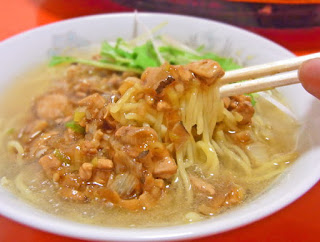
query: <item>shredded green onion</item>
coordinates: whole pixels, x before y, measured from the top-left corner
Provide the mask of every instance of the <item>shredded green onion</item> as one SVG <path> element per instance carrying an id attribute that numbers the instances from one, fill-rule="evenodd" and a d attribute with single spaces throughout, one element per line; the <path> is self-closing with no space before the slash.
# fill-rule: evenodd
<path id="1" fill-rule="evenodd" d="M 70 164 L 71 160 L 71 158 L 67 155 L 58 149 L 55 149 L 53 153 L 54 156 L 62 162 L 68 164 Z"/>
<path id="2" fill-rule="evenodd" d="M 81 126 L 77 123 L 75 121 L 71 121 L 66 123 L 65 122 L 65 126 L 68 128 L 69 128 L 75 132 L 78 133 L 84 134 L 85 132 L 85 128 Z"/>

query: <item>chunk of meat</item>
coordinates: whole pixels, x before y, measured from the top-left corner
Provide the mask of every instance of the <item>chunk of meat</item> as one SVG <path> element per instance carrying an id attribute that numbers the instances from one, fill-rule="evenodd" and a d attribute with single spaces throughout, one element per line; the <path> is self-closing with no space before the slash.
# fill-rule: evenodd
<path id="1" fill-rule="evenodd" d="M 118 193 L 108 188 L 104 187 L 103 188 L 98 190 L 97 193 L 99 196 L 100 197 L 105 199 L 105 200 L 114 204 L 120 204 L 118 203 L 122 200 L 121 199 Z"/>
<path id="2" fill-rule="evenodd" d="M 218 193 L 214 195 L 212 199 L 210 199 L 205 203 L 201 204 L 198 208 L 199 212 L 206 215 L 211 215 L 216 214 L 220 212 L 222 207 L 227 207 L 241 203 L 244 200 L 245 196 L 245 192 L 243 188 L 237 185 L 233 185 L 230 190 L 226 193 Z"/>
<path id="3" fill-rule="evenodd" d="M 145 182 L 144 185 L 144 189 L 143 193 L 139 196 L 140 206 L 143 208 L 147 208 L 147 209 L 155 205 L 156 203 L 160 198 L 162 194 L 162 190 L 164 189 L 164 184 L 163 180 L 159 179 L 154 179 L 150 173 L 146 173 L 144 177 Z"/>
<path id="4" fill-rule="evenodd" d="M 113 164 L 112 160 L 104 158 L 101 158 L 97 159 L 97 168 L 100 169 L 113 169 Z"/>
<path id="5" fill-rule="evenodd" d="M 36 101 L 35 106 L 35 110 L 38 117 L 42 119 L 49 120 L 54 120 L 68 116 L 72 114 L 72 106 L 68 99 L 65 95 L 59 94 L 51 94 L 40 97 Z"/>
<path id="6" fill-rule="evenodd" d="M 218 214 L 221 208 L 224 204 L 225 200 L 225 195 L 223 194 L 216 194 L 209 202 L 200 204 L 198 208 L 198 211 L 202 214 L 207 215 L 211 215 Z"/>
<path id="7" fill-rule="evenodd" d="M 231 134 L 231 137 L 239 144 L 248 144 L 251 140 L 251 136 L 249 131 L 243 130 L 242 131 L 234 133 L 235 134 Z"/>
<path id="8" fill-rule="evenodd" d="M 57 172 L 53 174 L 53 180 L 54 182 L 58 182 L 60 179 L 60 174 Z"/>
<path id="9" fill-rule="evenodd" d="M 211 85 L 221 78 L 224 74 L 224 72 L 219 63 L 209 59 L 204 59 L 206 60 L 202 60 L 195 62 L 193 62 L 187 65 L 187 68 L 195 74 L 197 78 L 198 78 L 206 84 Z"/>
<path id="10" fill-rule="evenodd" d="M 147 127 L 141 127 L 127 126 L 123 126 L 117 130 L 115 134 L 115 136 L 121 143 L 131 145 L 140 145 L 156 141 L 158 138 L 157 134 L 154 129 Z"/>
<path id="11" fill-rule="evenodd" d="M 100 120 L 105 114 L 106 106 L 105 108 L 106 101 L 100 94 L 96 93 L 93 94 L 84 98 L 77 103 L 81 106 L 85 106 L 86 108 L 86 118 L 89 120 Z"/>
<path id="12" fill-rule="evenodd" d="M 154 185 L 159 188 L 162 189 L 166 188 L 165 187 L 165 185 L 164 180 L 160 179 L 155 179 L 154 181 Z"/>
<path id="13" fill-rule="evenodd" d="M 40 165 L 41 165 L 45 172 L 48 177 L 52 177 L 53 173 L 57 171 L 57 170 L 62 164 L 62 162 L 54 156 L 52 155 L 44 155 L 39 161 Z"/>
<path id="14" fill-rule="evenodd" d="M 157 67 L 147 68 L 145 72 L 142 74 L 141 79 L 143 81 L 143 85 L 147 88 L 149 88 L 155 90 L 157 94 L 160 94 L 165 88 L 173 83 L 179 83 L 186 82 L 187 83 L 194 78 L 191 72 L 184 66 L 176 65 L 176 66 L 166 63 L 159 67 Z"/>
<path id="15" fill-rule="evenodd" d="M 97 143 L 92 141 L 84 140 L 81 144 L 80 142 L 81 151 L 86 155 L 95 155 L 98 151 L 97 149 L 98 147 Z"/>
<path id="16" fill-rule="evenodd" d="M 166 156 L 162 159 L 158 159 L 160 160 L 155 159 L 155 162 L 153 171 L 153 175 L 157 178 L 168 179 L 172 177 L 176 172 L 177 170 L 177 166 L 173 158 L 169 156 Z"/>
<path id="17" fill-rule="evenodd" d="M 215 194 L 215 190 L 214 186 L 208 183 L 202 179 L 190 174 L 189 175 L 190 181 L 192 185 L 192 187 L 201 192 L 209 196 L 213 196 Z"/>
<path id="18" fill-rule="evenodd" d="M 180 121 L 181 122 L 177 122 L 170 131 L 169 136 L 171 140 L 174 144 L 176 148 L 176 150 L 179 150 L 183 145 L 189 138 L 189 134 L 185 128 L 182 122 Z"/>
<path id="19" fill-rule="evenodd" d="M 95 169 L 95 171 L 92 176 L 92 181 L 100 184 L 106 184 L 108 182 L 111 172 L 107 170 L 97 169 Z"/>
<path id="20" fill-rule="evenodd" d="M 96 93 L 86 97 L 78 102 L 79 105 L 84 106 L 94 107 L 98 109 L 102 108 L 104 105 L 106 101 L 105 100 L 100 94 Z"/>
<path id="21" fill-rule="evenodd" d="M 143 73 L 141 77 L 142 82 L 145 87 L 151 89 L 161 91 L 168 85 L 175 80 L 172 77 L 168 79 L 168 78 L 170 75 L 166 67 L 162 66 L 160 67 L 150 67 L 146 69 Z M 161 89 L 162 90 L 158 89 L 161 84 L 162 83 Z"/>
<path id="22" fill-rule="evenodd" d="M 169 103 L 162 100 L 160 100 L 157 104 L 156 108 L 158 112 L 159 111 L 162 112 L 162 111 L 166 111 L 171 109 L 171 107 Z"/>
<path id="23" fill-rule="evenodd" d="M 194 79 L 194 75 L 193 74 L 188 67 L 180 65 L 175 65 L 177 66 L 171 66 L 169 70 L 170 70 L 171 75 L 177 80 L 179 80 L 182 84 L 183 82 L 187 83 L 193 79 Z"/>
<path id="24" fill-rule="evenodd" d="M 149 189 L 144 191 L 139 197 L 130 199 L 121 199 L 118 193 L 112 190 L 102 189 L 104 190 L 100 191 L 107 200 L 123 208 L 125 208 L 132 211 L 136 211 L 140 209 L 144 209 L 142 210 L 148 209 L 155 205 L 160 198 L 162 194 L 162 190 L 157 186 L 153 186 Z"/>
<path id="25" fill-rule="evenodd" d="M 245 196 L 245 191 L 242 187 L 238 186 L 233 186 L 231 190 L 227 195 L 225 200 L 225 204 L 230 206 L 231 205 L 238 204 L 244 200 Z"/>
<path id="26" fill-rule="evenodd" d="M 148 209 L 155 205 L 156 203 L 158 198 L 153 197 L 149 192 L 145 191 L 142 195 L 140 195 L 139 199 L 141 204 L 142 204 L 144 208 Z"/>
<path id="27" fill-rule="evenodd" d="M 230 97 L 230 105 L 228 106 L 228 110 L 231 111 L 239 113 L 243 118 L 239 123 L 238 121 L 239 124 L 244 125 L 251 123 L 251 120 L 255 111 L 252 105 L 250 97 L 243 95 L 237 95 L 239 96 L 234 96 Z"/>
<path id="28" fill-rule="evenodd" d="M 146 127 L 141 127 L 123 126 L 115 132 L 115 136 L 122 145 L 126 145 L 126 148 L 121 148 L 121 150 L 116 152 L 115 161 L 119 161 L 121 156 L 121 162 L 117 162 L 117 166 L 122 163 L 133 171 L 133 167 L 135 163 L 132 163 L 132 158 L 137 159 L 150 171 L 151 171 L 154 176 L 158 178 L 167 179 L 171 177 L 175 174 L 177 170 L 177 166 L 174 160 L 170 155 L 168 151 L 162 144 L 157 142 L 158 137 L 156 133 L 152 128 Z M 127 161 L 124 163 L 122 162 Z"/>
<path id="29" fill-rule="evenodd" d="M 177 65 L 170 65 L 166 63 L 159 67 L 150 67 L 146 69 L 141 78 L 145 87 L 154 90 L 158 94 L 162 93 L 163 90 L 168 86 L 174 83 L 177 84 L 178 90 L 183 90 L 185 89 L 184 85 L 179 86 L 178 83 L 187 83 L 196 77 L 203 83 L 207 85 L 211 85 L 224 75 L 224 71 L 223 70 L 218 63 L 212 60 L 208 59 L 209 60 L 203 60 L 191 63 L 185 66 Z"/>
<path id="30" fill-rule="evenodd" d="M 82 180 L 87 181 L 91 178 L 92 174 L 93 166 L 91 163 L 83 163 L 80 168 L 79 171 L 79 175 Z"/>
<path id="31" fill-rule="evenodd" d="M 154 177 L 162 179 L 168 179 L 172 177 L 176 172 L 177 170 L 177 166 L 174 159 L 170 156 L 170 154 L 166 148 L 158 143 L 157 144 L 158 148 L 155 148 L 151 149 L 146 152 L 142 152 L 137 158 L 149 172 L 151 172 Z"/>
<path id="32" fill-rule="evenodd" d="M 94 148 L 96 148 L 96 149 L 100 146 L 101 146 L 102 139 L 104 134 L 101 130 L 101 129 L 96 130 L 97 125 L 95 124 L 90 123 L 90 124 L 86 126 L 87 131 L 88 129 L 87 136 L 93 139 L 90 141 L 86 140 L 86 147 L 90 148 L 88 150 L 92 149 L 93 152 Z"/>

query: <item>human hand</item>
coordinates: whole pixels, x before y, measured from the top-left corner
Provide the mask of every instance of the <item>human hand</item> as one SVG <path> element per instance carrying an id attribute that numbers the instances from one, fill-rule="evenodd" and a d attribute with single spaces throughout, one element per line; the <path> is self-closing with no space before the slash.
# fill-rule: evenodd
<path id="1" fill-rule="evenodd" d="M 301 82 L 304 88 L 311 94 L 320 99 L 320 58 L 316 58 L 316 59 L 309 60 L 305 62 L 300 66 L 298 75 Z"/>

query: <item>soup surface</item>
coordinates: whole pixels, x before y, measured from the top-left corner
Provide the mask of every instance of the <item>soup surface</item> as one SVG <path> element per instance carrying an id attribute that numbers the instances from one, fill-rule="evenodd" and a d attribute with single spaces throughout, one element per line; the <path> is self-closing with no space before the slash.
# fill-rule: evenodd
<path id="1" fill-rule="evenodd" d="M 1 184 L 23 199 L 49 213 L 85 223 L 108 226 L 141 227 L 165 226 L 193 222 L 205 219 L 252 199 L 267 187 L 298 155 L 296 151 L 298 125 L 292 117 L 258 95 L 253 98 L 243 95 L 220 99 L 218 83 L 223 71 L 217 62 L 210 60 L 203 60 L 181 66 L 166 64 L 159 67 L 149 68 L 140 76 L 131 72 L 117 72 L 76 63 L 51 68 L 42 66 L 19 78 L 12 87 L 1 97 Z M 276 91 L 269 91 L 272 98 L 278 102 L 285 102 Z"/>

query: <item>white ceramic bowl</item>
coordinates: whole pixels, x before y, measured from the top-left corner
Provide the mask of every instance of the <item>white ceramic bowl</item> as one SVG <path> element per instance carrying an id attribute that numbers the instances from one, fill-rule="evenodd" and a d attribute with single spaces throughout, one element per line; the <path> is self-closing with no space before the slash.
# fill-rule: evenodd
<path id="1" fill-rule="evenodd" d="M 137 241 L 186 239 L 213 234 L 232 229 L 260 219 L 284 207 L 302 195 L 317 182 L 320 176 L 320 163 L 318 159 L 320 155 L 320 105 L 319 101 L 307 94 L 299 84 L 281 89 L 293 108 L 296 115 L 303 125 L 304 131 L 303 136 L 304 140 L 308 139 L 312 144 L 306 147 L 300 158 L 263 193 L 259 197 L 245 205 L 208 220 L 192 224 L 177 226 L 154 228 L 112 228 L 89 225 L 73 222 L 47 214 L 26 204 L 4 189 L 0 187 L 0 214 L 27 225 L 43 230 L 62 235 L 86 239 L 99 240 L 126 240 Z M 84 46 L 93 43 L 99 43 L 103 40 L 115 40 L 118 36 L 129 40 L 133 34 L 134 16 L 131 12 L 126 14 L 113 14 L 92 16 L 73 19 L 52 24 L 17 35 L 0 43 L 0 65 L 1 69 L 0 90 L 3 91 L 15 77 L 41 62 L 46 61 L 52 53 L 56 53 L 66 48 Z M 183 16 L 163 14 L 147 14 L 143 13 L 138 16 L 147 26 L 151 27 L 168 20 L 168 25 L 162 30 L 172 37 L 192 45 L 202 44 L 218 53 L 236 58 L 244 65 L 251 65 L 293 57 L 292 53 L 274 43 L 256 35 L 228 25 L 203 19 Z"/>

